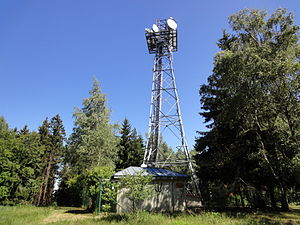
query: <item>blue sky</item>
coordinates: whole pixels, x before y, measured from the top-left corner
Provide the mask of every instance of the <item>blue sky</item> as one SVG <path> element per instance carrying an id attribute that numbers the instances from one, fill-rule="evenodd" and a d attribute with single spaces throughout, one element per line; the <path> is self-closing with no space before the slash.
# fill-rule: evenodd
<path id="1" fill-rule="evenodd" d="M 147 133 L 150 102 L 153 60 L 153 55 L 148 55 L 144 33 L 144 28 L 152 25 L 157 18 L 167 18 L 171 16 L 178 21 L 179 50 L 174 55 L 174 63 L 175 73 L 181 104 L 181 110 L 189 148 L 193 146 L 197 130 L 205 130 L 202 118 L 198 114 L 200 110 L 199 94 L 198 93 L 200 85 L 205 83 L 213 68 L 213 58 L 218 49 L 215 42 L 221 37 L 223 28 L 228 28 L 227 21 L 228 16 L 244 8 L 252 8 L 265 9 L 270 13 L 279 7 L 287 8 L 295 14 L 295 22 L 300 26 L 300 0 L 233 0 L 223 1 L 212 0 L 208 1 L 192 0 L 154 0 L 150 1 L 140 0 L 47 0 L 0 0 L 0 98 L 1 102 L 0 115 L 4 116 L 11 128 L 16 127 L 20 129 L 27 123 L 30 130 L 37 130 L 45 118 L 60 114 L 68 134 L 72 132 L 73 124 L 72 114 L 76 106 L 81 107 L 82 98 L 88 97 L 94 75 L 100 81 L 101 89 L 107 96 L 109 106 L 112 110 L 111 122 L 121 122 L 126 116 L 142 135 Z"/>

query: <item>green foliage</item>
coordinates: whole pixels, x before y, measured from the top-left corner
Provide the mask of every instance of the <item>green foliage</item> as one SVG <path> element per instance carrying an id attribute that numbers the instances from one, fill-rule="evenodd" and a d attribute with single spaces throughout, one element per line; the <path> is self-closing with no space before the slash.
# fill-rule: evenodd
<path id="1" fill-rule="evenodd" d="M 43 159 L 45 163 L 43 169 L 41 176 L 41 181 L 40 185 L 39 190 L 36 194 L 34 203 L 38 206 L 43 205 L 43 206 L 52 204 L 53 200 L 53 193 L 55 181 L 58 175 L 59 163 L 60 165 L 63 155 L 64 149 L 65 131 L 62 122 L 59 115 L 57 115 L 51 119 L 50 123 L 48 123 L 48 119 L 44 120 L 43 125 L 39 128 L 40 140 L 41 144 L 45 147 L 45 151 L 43 155 Z"/>
<path id="2" fill-rule="evenodd" d="M 129 121 L 126 117 L 122 124 L 120 134 L 121 134 L 120 139 L 118 146 L 118 159 L 116 165 L 116 169 L 119 170 L 124 169 L 130 166 L 140 166 L 142 163 L 144 151 L 144 148 L 143 139 L 141 135 L 137 135 L 136 129 L 132 129 Z"/>
<path id="3" fill-rule="evenodd" d="M 299 57 L 300 53 L 299 38 L 299 26 L 294 25 L 293 16 L 284 9 L 277 9 L 268 19 L 265 11 L 245 9 L 229 17 L 229 23 L 233 31 L 231 35 L 225 31 L 218 44 L 221 50 L 215 55 L 213 73 L 208 79 L 208 84 L 201 86 L 200 93 L 203 112 L 201 113 L 211 130 L 207 132 L 199 132 L 200 136 L 196 141 L 197 159 L 199 167 L 199 175 L 203 182 L 202 187 L 208 188 L 211 184 L 221 183 L 228 185 L 233 185 L 237 193 L 242 194 L 242 188 L 250 186 L 255 188 L 257 199 L 253 203 L 258 207 L 264 207 L 269 201 L 274 209 L 279 201 L 283 209 L 287 209 L 287 189 L 295 187 L 297 172 L 297 167 L 294 159 L 299 156 L 300 126 L 300 121 L 299 117 L 300 109 L 299 93 L 300 69 Z M 239 179 L 243 180 L 243 183 L 236 184 Z M 210 198 L 208 192 L 206 198 Z"/>
<path id="4" fill-rule="evenodd" d="M 0 204 L 8 204 L 12 205 L 17 204 L 25 204 L 32 203 L 37 195 L 40 191 L 40 187 L 44 184 L 44 175 L 43 171 L 48 167 L 50 168 L 48 176 L 48 200 L 52 197 L 54 182 L 55 177 L 59 160 L 61 156 L 60 152 L 63 145 L 63 138 L 62 136 L 58 139 L 59 134 L 64 135 L 62 123 L 58 115 L 51 120 L 50 126 L 47 126 L 41 133 L 31 132 L 26 125 L 25 127 L 18 132 L 17 130 L 9 130 L 7 125 L 5 129 L 0 129 Z M 51 167 L 48 166 L 50 161 Z"/>
<path id="5" fill-rule="evenodd" d="M 174 162 L 178 160 L 181 160 L 186 161 L 186 156 L 182 149 L 178 149 L 177 152 L 174 152 L 174 151 L 166 142 L 161 136 L 159 148 L 160 150 L 158 157 L 158 161 L 162 162 L 166 161 L 169 162 Z M 169 169 L 176 172 L 186 174 L 189 172 L 190 172 L 186 164 L 185 166 L 179 165 L 173 165 L 168 168 Z"/>
<path id="6" fill-rule="evenodd" d="M 116 126 L 109 123 L 110 112 L 107 108 L 105 95 L 101 93 L 98 81 L 94 79 L 92 88 L 90 92 L 90 97 L 83 100 L 83 109 L 76 109 L 73 115 L 75 119 L 75 126 L 71 135 L 68 141 L 68 145 L 65 158 L 66 163 L 71 169 L 73 174 L 79 174 L 96 166 L 114 166 L 115 164 L 117 152 L 116 150 L 117 140 L 115 133 Z"/>
<path id="7" fill-rule="evenodd" d="M 40 146 L 39 140 L 39 136 L 36 132 L 17 133 L 13 131 L 4 129 L 0 131 L 0 200 L 0 204 L 5 204 L 28 203 L 32 202 L 34 195 L 38 188 L 40 182 L 39 178 L 42 166 L 44 163 L 41 156 L 44 154 L 44 150 L 43 146 Z"/>
<path id="8" fill-rule="evenodd" d="M 153 186 L 148 184 L 152 181 L 152 177 L 153 176 L 144 174 L 144 170 L 134 175 L 127 175 L 121 179 L 120 188 L 124 188 L 125 192 L 125 196 L 132 201 L 133 205 L 133 211 L 137 210 L 136 209 L 136 205 L 139 200 L 143 200 L 149 198 L 154 194 L 154 190 Z"/>
<path id="9" fill-rule="evenodd" d="M 88 208 L 89 210 L 94 211 L 96 208 L 96 201 L 99 195 L 100 181 L 102 186 L 102 203 L 106 210 L 110 210 L 116 201 L 116 197 L 115 184 L 111 183 L 110 179 L 114 172 L 113 168 L 108 166 L 102 166 L 98 167 L 95 167 L 89 170 L 85 173 L 75 176 L 69 179 L 66 183 L 65 189 L 69 192 L 73 190 L 77 191 L 79 195 L 81 201 L 75 202 L 65 202 L 69 205 L 73 203 L 78 206 L 83 206 Z M 62 199 L 59 199 L 59 204 L 62 204 Z M 79 196 L 70 196 L 76 199 Z"/>
<path id="10" fill-rule="evenodd" d="M 111 183 L 110 179 L 114 173 L 114 171 L 112 167 L 95 167 L 89 171 L 88 172 L 84 180 L 86 182 L 85 186 L 88 187 L 85 197 L 90 199 L 90 200 L 93 204 L 90 208 L 94 209 L 97 207 L 93 206 L 93 205 L 96 201 L 97 197 L 99 197 L 99 196 L 100 182 L 102 187 L 101 201 L 101 205 L 104 205 L 104 211 L 110 211 L 111 207 L 115 204 L 116 200 L 116 192 L 114 188 L 115 184 Z"/>
<path id="11" fill-rule="evenodd" d="M 87 206 L 90 210 L 95 210 L 95 201 L 97 194 L 100 178 L 108 178 L 107 175 L 111 176 L 116 163 L 118 138 L 115 136 L 117 125 L 111 125 L 109 120 L 110 112 L 106 106 L 106 99 L 105 94 L 101 93 L 98 81 L 94 79 L 92 88 L 90 91 L 90 97 L 83 100 L 83 107 L 80 109 L 76 109 L 73 115 L 75 119 L 75 126 L 72 133 L 67 142 L 67 147 L 64 156 L 64 167 L 60 177 L 62 177 L 58 193 L 57 192 L 58 204 L 71 205 L 82 205 Z"/>
<path id="12" fill-rule="evenodd" d="M 0 116 L 0 131 L 4 130 L 8 130 L 8 124 L 3 116 Z"/>

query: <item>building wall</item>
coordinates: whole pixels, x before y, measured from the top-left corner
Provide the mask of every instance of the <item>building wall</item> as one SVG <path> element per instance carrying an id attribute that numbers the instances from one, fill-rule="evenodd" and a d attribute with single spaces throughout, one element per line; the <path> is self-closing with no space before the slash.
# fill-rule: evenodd
<path id="1" fill-rule="evenodd" d="M 176 180 L 158 180 L 148 184 L 154 186 L 155 191 L 153 196 L 148 199 L 140 201 L 136 203 L 136 210 L 154 211 L 159 212 L 166 211 L 170 212 L 177 211 L 182 211 L 186 208 L 185 195 L 185 181 Z M 128 189 L 124 188 L 118 191 L 117 200 L 117 213 L 123 213 L 132 212 L 132 207 L 133 205 L 131 201 L 125 196 Z"/>

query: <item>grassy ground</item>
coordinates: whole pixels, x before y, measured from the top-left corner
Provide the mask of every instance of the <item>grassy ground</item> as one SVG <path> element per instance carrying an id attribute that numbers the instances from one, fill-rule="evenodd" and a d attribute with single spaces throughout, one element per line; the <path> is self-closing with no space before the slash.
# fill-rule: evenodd
<path id="1" fill-rule="evenodd" d="M 102 214 L 99 218 L 96 214 L 87 213 L 83 210 L 79 208 L 63 208 L 24 206 L 14 206 L 12 207 L 0 206 L 0 224 L 7 225 L 41 225 L 45 224 L 58 225 L 92 225 L 96 224 L 123 225 L 134 225 L 138 224 L 147 225 L 209 225 L 215 224 L 230 225 L 240 224 L 259 225 L 275 225 L 284 224 L 289 225 L 300 224 L 300 207 L 292 207 L 291 212 L 281 213 L 268 213 L 264 212 L 248 213 L 230 213 L 204 212 L 197 214 L 178 214 L 173 216 L 161 214 L 152 214 L 144 212 L 133 214 L 122 215 L 114 214 Z"/>

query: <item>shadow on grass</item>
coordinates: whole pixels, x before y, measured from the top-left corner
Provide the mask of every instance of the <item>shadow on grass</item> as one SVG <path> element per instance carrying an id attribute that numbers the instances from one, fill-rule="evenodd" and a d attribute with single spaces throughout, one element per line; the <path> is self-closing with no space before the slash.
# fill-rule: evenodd
<path id="1" fill-rule="evenodd" d="M 299 206 L 297 207 L 290 207 L 290 211 L 294 213 L 299 214 L 300 217 L 300 207 Z"/>
<path id="2" fill-rule="evenodd" d="M 290 210 L 288 211 L 272 210 L 271 208 L 263 210 L 260 210 L 248 208 L 235 208 L 235 207 L 223 209 L 217 208 L 204 208 L 199 209 L 192 209 L 189 214 L 195 216 L 199 215 L 203 213 L 211 212 L 215 212 L 223 214 L 228 217 L 233 218 L 249 220 L 255 220 L 254 224 L 276 225 L 280 225 L 282 224 L 287 225 L 291 225 L 300 224 L 300 207 L 290 207 Z"/>
<path id="3" fill-rule="evenodd" d="M 111 215 L 106 216 L 100 219 L 107 222 L 115 222 L 128 221 L 129 218 L 128 215 L 124 214 L 113 214 Z"/>
<path id="4" fill-rule="evenodd" d="M 294 223 L 284 223 L 276 221 L 274 221 L 270 219 L 261 219 L 259 220 L 258 220 L 256 224 L 269 225 L 285 225 L 283 224 L 287 225 L 291 225 Z"/>
<path id="5" fill-rule="evenodd" d="M 279 225 L 283 224 L 288 225 L 300 224 L 300 210 L 298 209 L 292 209 L 289 211 L 270 210 L 245 210 L 247 211 L 239 210 L 232 210 L 223 212 L 229 217 L 238 218 L 244 219 L 242 218 L 248 218 L 250 217 L 256 220 L 258 225 L 259 224 L 274 225 Z"/>
<path id="6" fill-rule="evenodd" d="M 91 211 L 83 209 L 78 209 L 74 210 L 68 210 L 64 213 L 77 214 L 90 214 L 91 212 Z"/>

